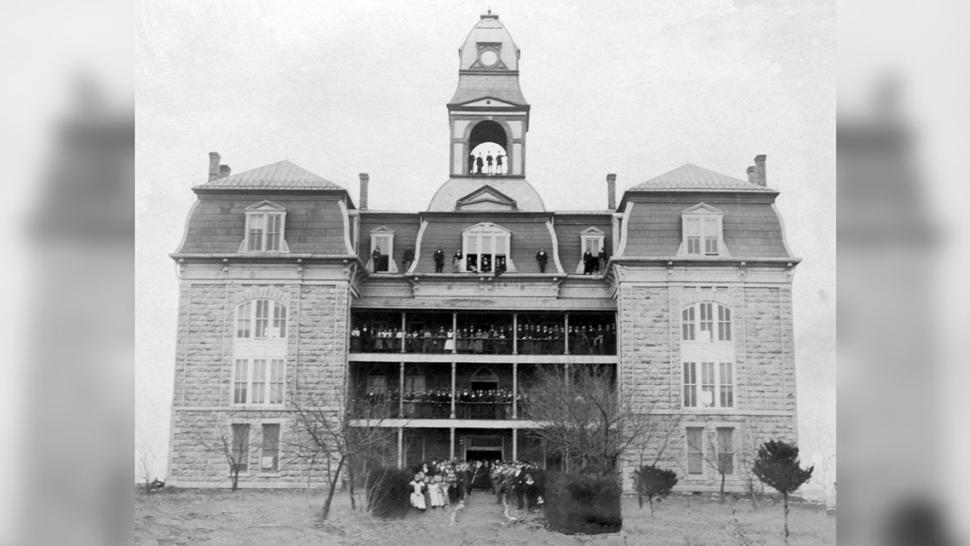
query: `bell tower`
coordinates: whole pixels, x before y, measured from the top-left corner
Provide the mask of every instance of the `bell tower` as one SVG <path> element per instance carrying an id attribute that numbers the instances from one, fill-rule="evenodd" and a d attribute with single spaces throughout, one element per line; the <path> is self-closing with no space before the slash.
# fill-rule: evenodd
<path id="1" fill-rule="evenodd" d="M 525 157 L 530 105 L 525 100 L 519 87 L 518 66 L 520 51 L 497 16 L 488 10 L 471 30 L 459 51 L 460 62 L 458 88 L 448 104 L 450 131 L 450 174 L 452 178 L 466 177 L 473 178 L 523 178 L 525 174 Z"/>

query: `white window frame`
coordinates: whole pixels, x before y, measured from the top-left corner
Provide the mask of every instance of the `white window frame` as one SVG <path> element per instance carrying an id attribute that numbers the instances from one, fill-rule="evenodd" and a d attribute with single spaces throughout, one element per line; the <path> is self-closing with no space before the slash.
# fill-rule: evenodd
<path id="1" fill-rule="evenodd" d="M 288 332 L 288 325 L 287 306 L 278 300 L 263 298 L 257 298 L 241 303 L 237 306 L 236 319 L 236 331 L 235 338 L 240 339 L 257 340 L 267 340 L 286 339 Z"/>
<path id="2" fill-rule="evenodd" d="M 286 209 L 278 204 L 268 201 L 263 201 L 245 208 L 245 225 L 244 238 L 238 251 L 242 253 L 289 253 L 289 248 L 285 238 L 286 214 Z M 279 238 L 277 248 L 269 249 L 271 239 L 269 233 L 270 218 L 276 218 L 279 223 Z M 260 227 L 259 241 L 251 240 L 251 231 Z"/>
<path id="3" fill-rule="evenodd" d="M 242 358 L 233 359 L 232 374 L 231 405 L 240 406 L 279 407 L 284 406 L 286 395 L 286 358 L 268 358 L 264 357 Z"/>
<path id="4" fill-rule="evenodd" d="M 597 257 L 600 251 L 605 248 L 605 233 L 593 225 L 580 233 L 580 253 L 575 271 L 578 274 L 583 273 L 585 265 L 582 258 L 585 254 L 587 247 L 587 243 L 591 243 L 594 251 L 591 250 L 593 256 Z"/>
<path id="5" fill-rule="evenodd" d="M 482 255 L 490 256 L 490 269 L 487 273 L 495 273 L 496 256 L 503 256 L 498 251 L 500 246 L 504 246 L 505 268 L 505 272 L 515 272 L 511 257 L 511 231 L 496 224 L 487 222 L 468 227 L 462 231 L 462 252 L 461 271 L 467 271 L 467 258 L 469 254 L 476 254 L 476 272 L 481 272 Z"/>
<path id="6" fill-rule="evenodd" d="M 731 343 L 733 336 L 733 329 L 732 325 L 733 315 L 730 307 L 711 301 L 701 301 L 682 308 L 681 313 L 681 341 L 689 344 L 704 343 Z"/>
<path id="7" fill-rule="evenodd" d="M 681 308 L 680 346 L 681 350 L 681 406 L 686 409 L 707 410 L 732 410 L 737 408 L 736 360 L 732 324 L 733 317 L 730 307 L 713 301 L 697 301 Z"/>
<path id="8" fill-rule="evenodd" d="M 282 451 L 281 447 L 282 443 L 283 429 L 282 422 L 278 421 L 265 421 L 260 423 L 259 467 L 259 472 L 265 474 L 276 474 L 280 472 L 282 457 Z M 268 457 L 266 455 L 266 426 L 273 426 L 277 427 L 277 434 L 275 455 L 275 459 L 268 468 L 265 464 Z M 273 459 L 273 457 L 268 458 Z"/>
<path id="9" fill-rule="evenodd" d="M 731 465 L 731 472 L 723 472 L 727 476 L 734 476 L 737 470 L 736 451 L 736 428 L 732 426 L 716 426 L 714 430 L 715 460 L 719 468 L 722 467 L 721 458 L 724 455 L 730 455 Z M 730 431 L 731 439 L 731 450 L 725 453 L 721 440 L 721 431 Z"/>
<path id="10" fill-rule="evenodd" d="M 723 211 L 704 203 L 700 203 L 681 212 L 682 220 L 682 242 L 678 251 L 678 256 L 697 258 L 726 257 L 729 253 L 723 239 Z"/>
<path id="11" fill-rule="evenodd" d="M 239 470 L 240 474 L 249 473 L 250 471 L 249 465 L 251 457 L 252 427 L 250 423 L 242 423 L 234 422 L 230 424 L 230 434 L 231 440 L 230 449 L 234 458 L 238 456 L 237 464 L 240 466 Z M 246 430 L 246 435 L 245 442 L 237 442 L 236 430 Z"/>
<path id="12" fill-rule="evenodd" d="M 382 255 L 388 255 L 388 270 L 380 273 L 395 273 L 398 271 L 394 259 L 394 231 L 382 225 L 370 231 L 370 250 L 372 255 L 374 248 L 380 247 Z M 376 264 L 373 264 L 373 257 L 368 255 L 368 267 L 371 272 L 374 272 Z M 385 245 L 383 241 L 387 241 Z"/>
<path id="13" fill-rule="evenodd" d="M 734 409 L 736 405 L 736 394 L 734 362 L 725 360 L 698 360 L 685 358 L 682 362 L 681 370 L 682 378 L 682 407 L 686 409 Z"/>
<path id="14" fill-rule="evenodd" d="M 702 426 L 687 426 L 685 429 L 685 465 L 684 470 L 687 478 L 694 477 L 704 477 L 705 473 L 705 457 L 704 453 L 705 443 L 706 428 Z M 690 472 L 691 466 L 690 461 L 692 453 L 700 453 L 699 472 Z M 691 430 L 699 430 L 700 446 L 695 445 L 696 450 L 692 450 L 692 445 L 690 439 L 690 434 Z"/>

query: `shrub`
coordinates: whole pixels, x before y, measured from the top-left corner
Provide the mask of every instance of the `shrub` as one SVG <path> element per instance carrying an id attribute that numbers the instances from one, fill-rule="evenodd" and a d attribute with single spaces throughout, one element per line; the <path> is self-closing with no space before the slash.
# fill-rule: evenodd
<path id="1" fill-rule="evenodd" d="M 620 532 L 622 525 L 620 502 L 621 488 L 615 477 L 592 477 L 570 474 L 550 474 L 547 478 L 545 501 L 545 514 L 551 529 L 564 534 L 598 534 Z"/>
<path id="2" fill-rule="evenodd" d="M 659 500 L 669 495 L 672 489 L 678 481 L 676 474 L 674 471 L 659 468 L 653 465 L 645 465 L 633 471 L 634 485 L 638 495 L 638 504 L 641 509 L 643 505 L 643 498 L 646 497 L 650 504 L 651 514 L 653 514 L 653 501 L 655 497 Z"/>
<path id="3" fill-rule="evenodd" d="M 811 478 L 814 467 L 802 469 L 798 457 L 799 450 L 796 446 L 780 441 L 769 441 L 760 446 L 751 471 L 764 483 L 781 492 L 783 497 L 785 522 L 784 533 L 786 542 L 789 536 L 788 519 L 789 512 L 788 496 Z"/>
<path id="4" fill-rule="evenodd" d="M 366 480 L 367 506 L 374 516 L 387 519 L 404 517 L 409 511 L 410 488 L 409 483 L 413 475 L 406 470 L 392 468 L 377 468 L 370 472 Z"/>

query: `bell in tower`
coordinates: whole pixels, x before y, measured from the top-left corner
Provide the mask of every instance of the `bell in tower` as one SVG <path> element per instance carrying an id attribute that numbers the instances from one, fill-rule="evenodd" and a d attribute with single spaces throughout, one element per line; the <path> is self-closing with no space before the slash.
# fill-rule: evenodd
<path id="1" fill-rule="evenodd" d="M 448 104 L 451 133 L 450 173 L 452 177 L 525 177 L 525 140 L 528 124 L 530 106 L 525 100 L 519 87 L 518 66 L 520 51 L 497 16 L 490 12 L 482 15 L 458 51 L 460 60 L 458 88 Z"/>

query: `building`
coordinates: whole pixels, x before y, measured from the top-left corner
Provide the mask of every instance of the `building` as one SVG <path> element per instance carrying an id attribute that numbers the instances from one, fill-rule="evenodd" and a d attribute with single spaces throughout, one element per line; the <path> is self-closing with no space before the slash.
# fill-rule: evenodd
<path id="1" fill-rule="evenodd" d="M 623 463 L 625 480 L 640 454 L 666 444 L 660 464 L 677 470 L 681 489 L 713 489 L 720 480 L 710 461 L 720 461 L 730 488 L 745 487 L 744 458 L 764 439 L 797 439 L 791 284 L 796 260 L 788 250 L 761 154 L 742 180 L 688 164 L 631 187 L 616 200 L 615 175 L 606 176 L 606 208 L 592 211 L 549 212 L 526 177 L 530 107 L 519 86 L 519 50 L 496 14 L 481 16 L 461 47 L 458 86 L 447 106 L 451 131 L 449 175 L 423 212 L 387 212 L 367 209 L 369 176 L 360 174 L 360 198 L 356 206 L 345 189 L 286 160 L 235 175 L 211 153 L 208 181 L 192 188 L 198 199 L 189 213 L 183 239 L 173 257 L 179 267 L 180 295 L 169 479 L 175 485 L 225 486 L 226 459 L 203 445 L 225 436 L 245 463 L 242 487 L 306 484 L 308 462 L 291 458 L 287 445 L 295 433 L 293 402 L 304 399 L 338 411 L 349 398 L 372 400 L 382 408 L 381 425 L 396 431 L 397 445 L 388 461 L 402 466 L 436 458 L 550 460 L 550 454 L 527 433 L 536 426 L 523 412 L 520 393 L 534 381 L 536 367 L 606 366 L 623 398 L 633 400 L 642 416 L 674 424 L 669 437 L 633 447 Z"/>

